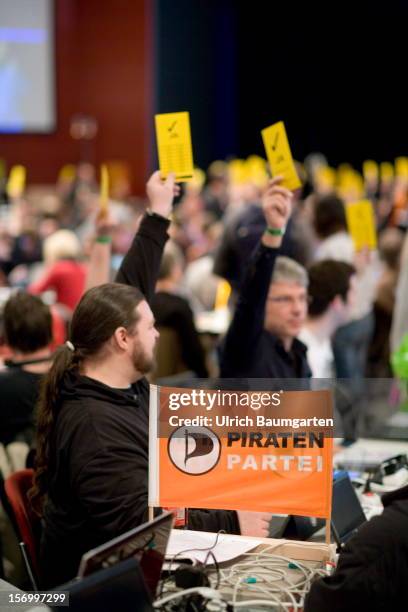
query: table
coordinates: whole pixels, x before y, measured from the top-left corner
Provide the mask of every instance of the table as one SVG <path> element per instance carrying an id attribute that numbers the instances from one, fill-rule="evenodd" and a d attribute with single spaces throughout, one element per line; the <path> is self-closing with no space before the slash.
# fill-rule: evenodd
<path id="1" fill-rule="evenodd" d="M 289 605 L 293 605 L 299 597 L 303 598 L 308 589 L 312 574 L 323 571 L 327 561 L 335 558 L 335 545 L 328 546 L 324 543 L 302 542 L 278 539 L 262 538 L 252 538 L 248 536 L 239 536 L 243 540 L 256 542 L 256 548 L 238 558 L 220 565 L 219 572 L 212 568 L 208 574 L 212 588 L 216 586 L 219 577 L 220 583 L 218 590 L 224 600 L 232 601 L 236 598 L 240 610 L 261 610 L 266 608 L 251 603 L 247 607 L 244 602 L 262 599 L 268 601 L 270 607 L 271 601 L 276 598 L 277 610 L 280 602 L 286 601 Z M 164 595 L 175 594 L 178 590 L 173 583 L 165 582 Z M 301 562 L 301 568 L 297 567 L 295 563 L 291 565 L 283 559 L 279 561 L 278 556 L 288 558 L 294 561 Z M 273 564 L 280 562 L 280 567 L 274 569 Z M 237 536 L 222 536 L 226 538 L 237 538 Z M 275 589 L 274 593 L 268 592 L 271 587 Z M 273 585 L 267 583 L 273 580 Z"/>

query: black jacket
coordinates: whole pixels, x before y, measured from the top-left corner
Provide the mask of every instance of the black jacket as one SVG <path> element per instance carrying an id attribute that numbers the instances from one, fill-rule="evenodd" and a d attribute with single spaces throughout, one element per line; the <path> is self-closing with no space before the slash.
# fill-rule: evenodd
<path id="1" fill-rule="evenodd" d="M 408 486 L 383 496 L 384 512 L 379 516 L 373 518 L 361 527 L 356 535 L 349 541 L 340 555 L 336 571 L 332 576 L 317 580 L 313 585 L 306 601 L 305 612 L 366 612 L 387 612 L 393 610 L 408 610 Z"/>
<path id="2" fill-rule="evenodd" d="M 0 443 L 6 445 L 15 441 L 23 441 L 31 445 L 34 432 L 34 410 L 38 398 L 40 382 L 42 378 L 41 374 L 29 372 L 18 366 L 12 366 L 0 373 Z"/>
<path id="3" fill-rule="evenodd" d="M 312 374 L 306 358 L 306 346 L 295 338 L 290 352 L 286 351 L 278 338 L 264 329 L 265 306 L 276 257 L 281 254 L 279 249 L 269 248 L 259 243 L 250 260 L 239 296 L 233 319 L 227 333 L 221 352 L 220 375 L 224 378 L 309 378 Z"/>
<path id="4" fill-rule="evenodd" d="M 127 390 L 115 389 L 71 371 L 66 373 L 61 390 L 61 407 L 57 417 L 52 439 L 49 470 L 50 478 L 48 495 L 44 513 L 44 525 L 41 549 L 42 587 L 48 588 L 67 581 L 76 575 L 81 557 L 84 552 L 113 538 L 147 520 L 148 454 L 148 421 L 149 385 L 144 377 Z M 133 284 L 141 288 L 146 296 L 152 296 L 163 247 L 167 237 L 168 221 L 154 216 L 144 219 L 132 246 L 121 267 L 116 280 Z M 200 530 L 217 531 L 221 529 L 234 533 L 240 533 L 236 512 L 214 511 L 189 511 L 189 527 Z"/>

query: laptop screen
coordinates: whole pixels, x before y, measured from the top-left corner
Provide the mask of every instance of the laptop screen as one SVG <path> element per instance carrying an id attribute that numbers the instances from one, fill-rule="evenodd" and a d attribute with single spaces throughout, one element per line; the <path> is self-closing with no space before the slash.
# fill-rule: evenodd
<path id="1" fill-rule="evenodd" d="M 332 516 L 331 519 L 332 529 L 336 540 L 339 545 L 344 544 L 366 520 L 361 504 L 359 500 L 347 473 L 339 473 L 335 478 L 333 484 Z"/>
<path id="2" fill-rule="evenodd" d="M 110 567 L 125 559 L 136 558 L 139 562 L 146 583 L 153 597 L 155 596 L 173 522 L 173 515 L 169 512 L 165 512 L 150 522 L 145 523 L 100 546 L 85 553 L 81 560 L 77 577 L 82 578 L 99 570 Z"/>
<path id="3" fill-rule="evenodd" d="M 69 606 L 57 605 L 50 607 L 55 612 L 154 612 L 151 603 L 151 597 L 147 590 L 142 572 L 139 563 L 136 559 L 131 558 L 94 573 L 80 580 L 71 582 L 58 588 L 55 592 L 65 591 L 69 593 Z"/>

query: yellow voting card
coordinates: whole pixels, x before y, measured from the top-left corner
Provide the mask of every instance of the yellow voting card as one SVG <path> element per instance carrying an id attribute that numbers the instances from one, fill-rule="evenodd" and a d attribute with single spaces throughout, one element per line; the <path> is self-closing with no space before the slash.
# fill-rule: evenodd
<path id="1" fill-rule="evenodd" d="M 100 194 L 100 208 L 102 213 L 106 214 L 108 210 L 109 196 L 109 176 L 108 169 L 106 164 L 102 164 L 100 169 L 101 173 Z"/>
<path id="2" fill-rule="evenodd" d="M 367 160 L 363 162 L 363 175 L 365 180 L 370 181 L 377 181 L 378 179 L 379 173 L 379 169 L 378 165 L 375 161 L 371 160 Z"/>
<path id="3" fill-rule="evenodd" d="M 408 158 L 406 157 L 398 157 L 395 161 L 395 173 L 397 177 L 402 178 L 408 178 Z"/>
<path id="4" fill-rule="evenodd" d="M 292 156 L 284 124 L 283 122 L 279 122 L 269 127 L 262 130 L 262 136 L 272 175 L 277 176 L 279 175 L 283 177 L 282 185 L 292 191 L 300 187 L 301 182 L 298 176 Z"/>
<path id="5" fill-rule="evenodd" d="M 365 247 L 371 249 L 375 249 L 377 246 L 377 240 L 375 218 L 372 204 L 370 200 L 362 200 L 351 203 L 347 203 L 346 208 L 346 213 L 348 228 L 356 250 L 360 250 Z"/>
<path id="6" fill-rule="evenodd" d="M 12 198 L 16 198 L 20 197 L 23 193 L 25 188 L 26 178 L 26 170 L 24 166 L 20 165 L 16 165 L 11 168 L 9 177 L 7 185 L 7 190 L 8 196 Z"/>
<path id="7" fill-rule="evenodd" d="M 175 173 L 177 182 L 184 182 L 192 179 L 194 172 L 189 112 L 159 114 L 155 116 L 156 135 L 158 150 L 159 165 L 162 178 L 166 178 L 171 171 Z"/>
<path id="8" fill-rule="evenodd" d="M 389 162 L 382 162 L 380 165 L 380 173 L 381 181 L 385 183 L 388 183 L 392 181 L 394 177 L 394 169 L 393 165 Z"/>

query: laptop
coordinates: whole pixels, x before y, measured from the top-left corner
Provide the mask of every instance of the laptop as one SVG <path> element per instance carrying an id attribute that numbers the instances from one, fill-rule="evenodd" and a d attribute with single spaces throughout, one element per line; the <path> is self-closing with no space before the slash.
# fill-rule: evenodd
<path id="1" fill-rule="evenodd" d="M 151 595 L 146 586 L 139 562 L 136 558 L 130 558 L 103 569 L 99 570 L 80 580 L 74 581 L 56 588 L 56 598 L 61 591 L 69 596 L 69 607 L 62 605 L 51 605 L 51 611 L 57 612 L 153 612 L 152 600 Z"/>
<path id="2" fill-rule="evenodd" d="M 146 584 L 152 597 L 155 597 L 169 538 L 173 523 L 173 513 L 165 512 L 157 517 L 152 521 L 143 524 L 119 536 L 100 546 L 89 551 L 82 556 L 78 572 L 78 579 L 84 578 L 98 571 L 113 566 L 124 559 L 134 558 L 138 560 Z"/>
<path id="3" fill-rule="evenodd" d="M 334 477 L 333 488 L 331 526 L 333 535 L 339 547 L 343 546 L 358 530 L 358 529 L 367 521 L 360 502 L 354 489 L 348 474 L 345 472 L 337 472 Z"/>

